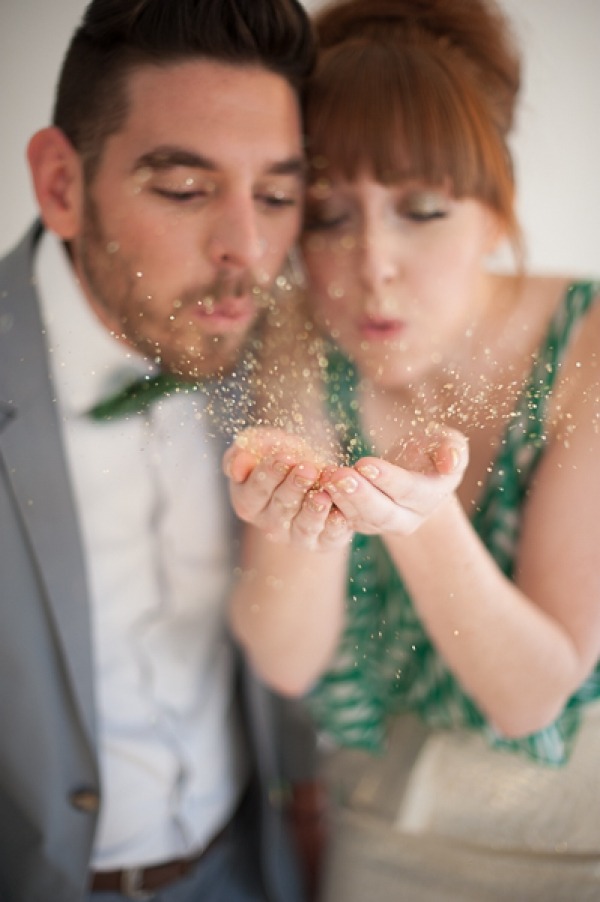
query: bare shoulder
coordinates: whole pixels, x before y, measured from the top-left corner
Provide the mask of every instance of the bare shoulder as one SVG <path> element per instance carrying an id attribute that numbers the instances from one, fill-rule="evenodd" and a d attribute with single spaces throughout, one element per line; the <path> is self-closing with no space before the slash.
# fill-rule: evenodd
<path id="1" fill-rule="evenodd" d="M 570 285 L 577 280 L 568 275 L 543 275 L 535 274 L 526 276 L 523 280 L 523 294 L 526 301 L 536 305 L 550 315 L 562 304 Z"/>
<path id="2" fill-rule="evenodd" d="M 590 422 L 590 412 L 593 420 L 597 419 L 600 402 L 600 281 L 592 283 L 592 302 L 587 308 L 582 316 L 574 320 L 568 343 L 562 360 L 553 398 L 553 418 L 556 423 L 561 421 L 564 428 L 565 419 L 576 421 Z M 580 281 L 572 279 L 565 285 L 564 290 Z"/>
<path id="3" fill-rule="evenodd" d="M 592 285 L 592 291 L 596 301 L 600 301 L 600 280 L 595 282 L 568 276 L 528 276 L 524 281 L 522 295 L 526 311 L 532 325 L 538 328 L 542 339 L 547 333 L 551 320 L 560 309 L 564 307 L 568 291 L 580 284 Z M 593 364 L 599 348 L 598 337 L 600 326 L 600 303 L 593 302 L 582 317 L 574 322 L 569 338 L 569 342 L 564 361 L 565 375 L 578 361 L 577 369 L 581 369 L 581 363 Z"/>
<path id="4" fill-rule="evenodd" d="M 595 287 L 596 294 L 600 295 L 600 275 L 595 279 L 566 275 L 529 275 L 523 278 L 523 295 L 526 300 L 537 303 L 551 311 L 555 310 L 562 305 L 570 288 L 582 284 L 591 285 Z"/>
<path id="5" fill-rule="evenodd" d="M 597 372 L 599 363 L 600 345 L 600 280 L 595 282 L 588 282 L 584 284 L 592 286 L 591 303 L 586 309 L 584 314 L 574 321 L 567 352 L 564 361 L 564 377 L 574 378 L 578 371 L 583 377 L 586 373 L 593 377 Z M 584 280 L 571 280 L 570 284 L 576 287 L 578 281 L 581 285 Z M 589 297 L 587 292 L 580 297 Z"/>

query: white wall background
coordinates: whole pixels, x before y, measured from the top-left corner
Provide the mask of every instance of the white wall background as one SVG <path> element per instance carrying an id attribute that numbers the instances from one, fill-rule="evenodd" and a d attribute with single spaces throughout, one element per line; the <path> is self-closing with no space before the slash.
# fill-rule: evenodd
<path id="1" fill-rule="evenodd" d="M 600 52 L 600 0 L 500 0 L 517 26 L 525 56 L 525 85 L 513 144 L 520 197 L 519 212 L 525 229 L 531 268 L 549 272 L 571 272 L 578 275 L 600 275 Z M 2 172 L 0 195 L 0 254 L 10 247 L 36 213 L 25 160 L 25 148 L 30 134 L 49 120 L 56 74 L 70 35 L 86 4 L 81 0 L 0 0 L 0 105 Z M 320 0 L 305 0 L 308 8 L 317 8 Z"/>

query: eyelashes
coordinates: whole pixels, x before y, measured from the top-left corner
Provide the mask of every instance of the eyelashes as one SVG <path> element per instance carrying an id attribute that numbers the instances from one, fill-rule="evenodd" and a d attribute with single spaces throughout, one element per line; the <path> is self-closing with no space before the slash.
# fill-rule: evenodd
<path id="1" fill-rule="evenodd" d="M 337 215 L 329 215 L 309 210 L 304 223 L 304 230 L 308 232 L 323 232 L 340 230 L 353 225 L 353 213 L 341 213 Z M 443 208 L 426 210 L 402 208 L 393 214 L 399 219 L 418 224 L 426 224 L 433 221 L 446 218 L 450 213 Z"/>

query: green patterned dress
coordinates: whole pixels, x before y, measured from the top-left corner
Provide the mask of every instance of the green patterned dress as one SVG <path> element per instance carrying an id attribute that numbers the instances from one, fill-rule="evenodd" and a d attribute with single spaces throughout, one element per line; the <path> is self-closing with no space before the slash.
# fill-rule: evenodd
<path id="1" fill-rule="evenodd" d="M 357 534 L 354 538 L 350 561 L 346 628 L 332 666 L 308 698 L 317 724 L 340 745 L 378 751 L 383 749 L 388 716 L 404 712 L 417 712 L 431 728 L 472 728 L 483 732 L 492 745 L 519 751 L 545 764 L 560 765 L 567 761 L 579 726 L 581 705 L 600 697 L 600 664 L 570 700 L 557 720 L 547 728 L 521 740 L 507 740 L 495 731 L 446 666 L 420 622 L 398 572 L 379 537 Z M 536 468 L 545 450 L 545 409 L 573 329 L 598 296 L 600 284 L 588 282 L 572 283 L 552 320 L 545 341 L 535 359 L 527 386 L 504 434 L 499 452 L 471 523 L 503 572 L 510 578 L 513 574 L 523 505 Z M 328 401 L 331 415 L 343 435 L 348 457 L 354 462 L 371 451 L 361 435 L 356 401 L 357 371 L 340 352 L 332 348 L 328 360 Z"/>

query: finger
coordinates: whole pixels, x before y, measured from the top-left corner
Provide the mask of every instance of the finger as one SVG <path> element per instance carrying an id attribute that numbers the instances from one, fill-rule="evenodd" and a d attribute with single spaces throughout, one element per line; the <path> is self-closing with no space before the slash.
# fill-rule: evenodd
<path id="1" fill-rule="evenodd" d="M 451 495 L 460 476 L 425 475 L 421 473 L 410 472 L 381 459 L 365 458 L 358 462 L 355 469 L 340 469 L 324 486 L 337 507 L 356 531 L 369 534 L 390 532 L 409 534 L 415 530 L 425 517 L 438 507 L 443 499 Z"/>
<path id="2" fill-rule="evenodd" d="M 457 467 L 447 474 L 434 472 L 429 474 L 407 471 L 382 459 L 364 458 L 357 462 L 355 468 L 362 477 L 397 505 L 418 513 L 423 513 L 433 509 L 442 498 L 452 493 L 461 481 L 463 470 L 454 455 L 450 455 L 450 462 Z M 364 493 L 364 484 L 359 482 L 352 496 L 355 505 L 361 500 Z"/>
<path id="3" fill-rule="evenodd" d="M 232 481 L 230 485 L 230 492 L 234 508 L 239 517 L 246 522 L 251 522 L 258 526 L 263 526 L 259 520 L 269 509 L 274 494 L 280 485 L 286 478 L 291 468 L 292 464 L 283 460 L 272 460 L 254 461 L 254 465 L 244 481 L 240 482 Z"/>
<path id="4" fill-rule="evenodd" d="M 468 462 L 468 446 L 466 438 L 457 432 L 455 435 L 448 435 L 441 437 L 438 443 L 430 450 L 430 457 L 434 465 L 437 472 L 442 475 L 463 474 Z"/>
<path id="5" fill-rule="evenodd" d="M 243 483 L 255 468 L 258 462 L 258 458 L 252 453 L 244 449 L 232 445 L 225 453 L 223 459 L 223 470 L 226 476 L 236 483 Z"/>
<path id="6" fill-rule="evenodd" d="M 357 476 L 354 480 L 348 477 L 331 481 L 326 487 L 339 511 L 346 518 L 347 524 L 357 532 L 368 534 L 398 533 L 410 535 L 422 520 L 422 510 L 417 511 L 408 488 L 400 500 L 393 499 L 382 490 Z M 416 475 L 400 471 L 412 480 Z M 397 481 L 393 489 L 397 490 Z"/>
<path id="7" fill-rule="evenodd" d="M 273 492 L 269 504 L 269 512 L 276 522 L 278 518 L 288 529 L 293 519 L 301 509 L 307 497 L 307 493 L 315 486 L 319 477 L 319 472 L 313 464 L 304 461 L 293 466 L 288 458 L 276 458 L 273 462 L 273 467 L 283 472 L 287 466 L 287 473 Z"/>
<path id="8" fill-rule="evenodd" d="M 363 458 L 357 462 L 355 468 L 361 476 L 395 503 L 416 511 L 421 511 L 428 508 L 431 501 L 435 501 L 454 490 L 460 481 L 462 473 L 459 469 L 447 474 L 437 473 L 413 473 L 379 458 Z"/>
<path id="9" fill-rule="evenodd" d="M 313 490 L 307 492 L 290 525 L 291 533 L 291 540 L 296 544 L 312 548 L 318 547 L 320 543 L 320 538 L 326 526 L 329 514 L 333 506 L 332 500 L 328 494 L 322 491 Z"/>
<path id="10" fill-rule="evenodd" d="M 381 492 L 379 488 L 375 487 L 354 468 L 343 467 L 330 474 L 329 478 L 323 486 L 332 499 L 336 507 L 346 520 L 353 524 L 359 521 L 366 521 L 372 518 L 379 520 L 380 516 L 386 517 L 384 507 L 389 505 L 389 498 Z M 377 478 L 380 474 L 378 469 Z"/>
<path id="11" fill-rule="evenodd" d="M 324 528 L 319 537 L 319 548 L 324 551 L 337 549 L 349 544 L 353 537 L 354 531 L 350 523 L 338 508 L 332 507 L 328 515 Z"/>
<path id="12" fill-rule="evenodd" d="M 448 474 L 465 467 L 468 460 L 468 446 L 466 436 L 454 429 L 431 422 L 426 429 L 412 433 L 394 444 L 384 456 L 387 461 L 406 470 L 427 474 L 443 473 Z"/>
<path id="13" fill-rule="evenodd" d="M 298 443 L 294 436 L 289 436 L 281 430 L 267 427 L 249 427 L 237 435 L 233 444 L 228 448 L 223 457 L 223 469 L 225 474 L 235 482 L 244 482 L 250 473 L 260 461 L 297 450 Z M 296 459 L 300 459 L 300 454 L 296 453 Z"/>

